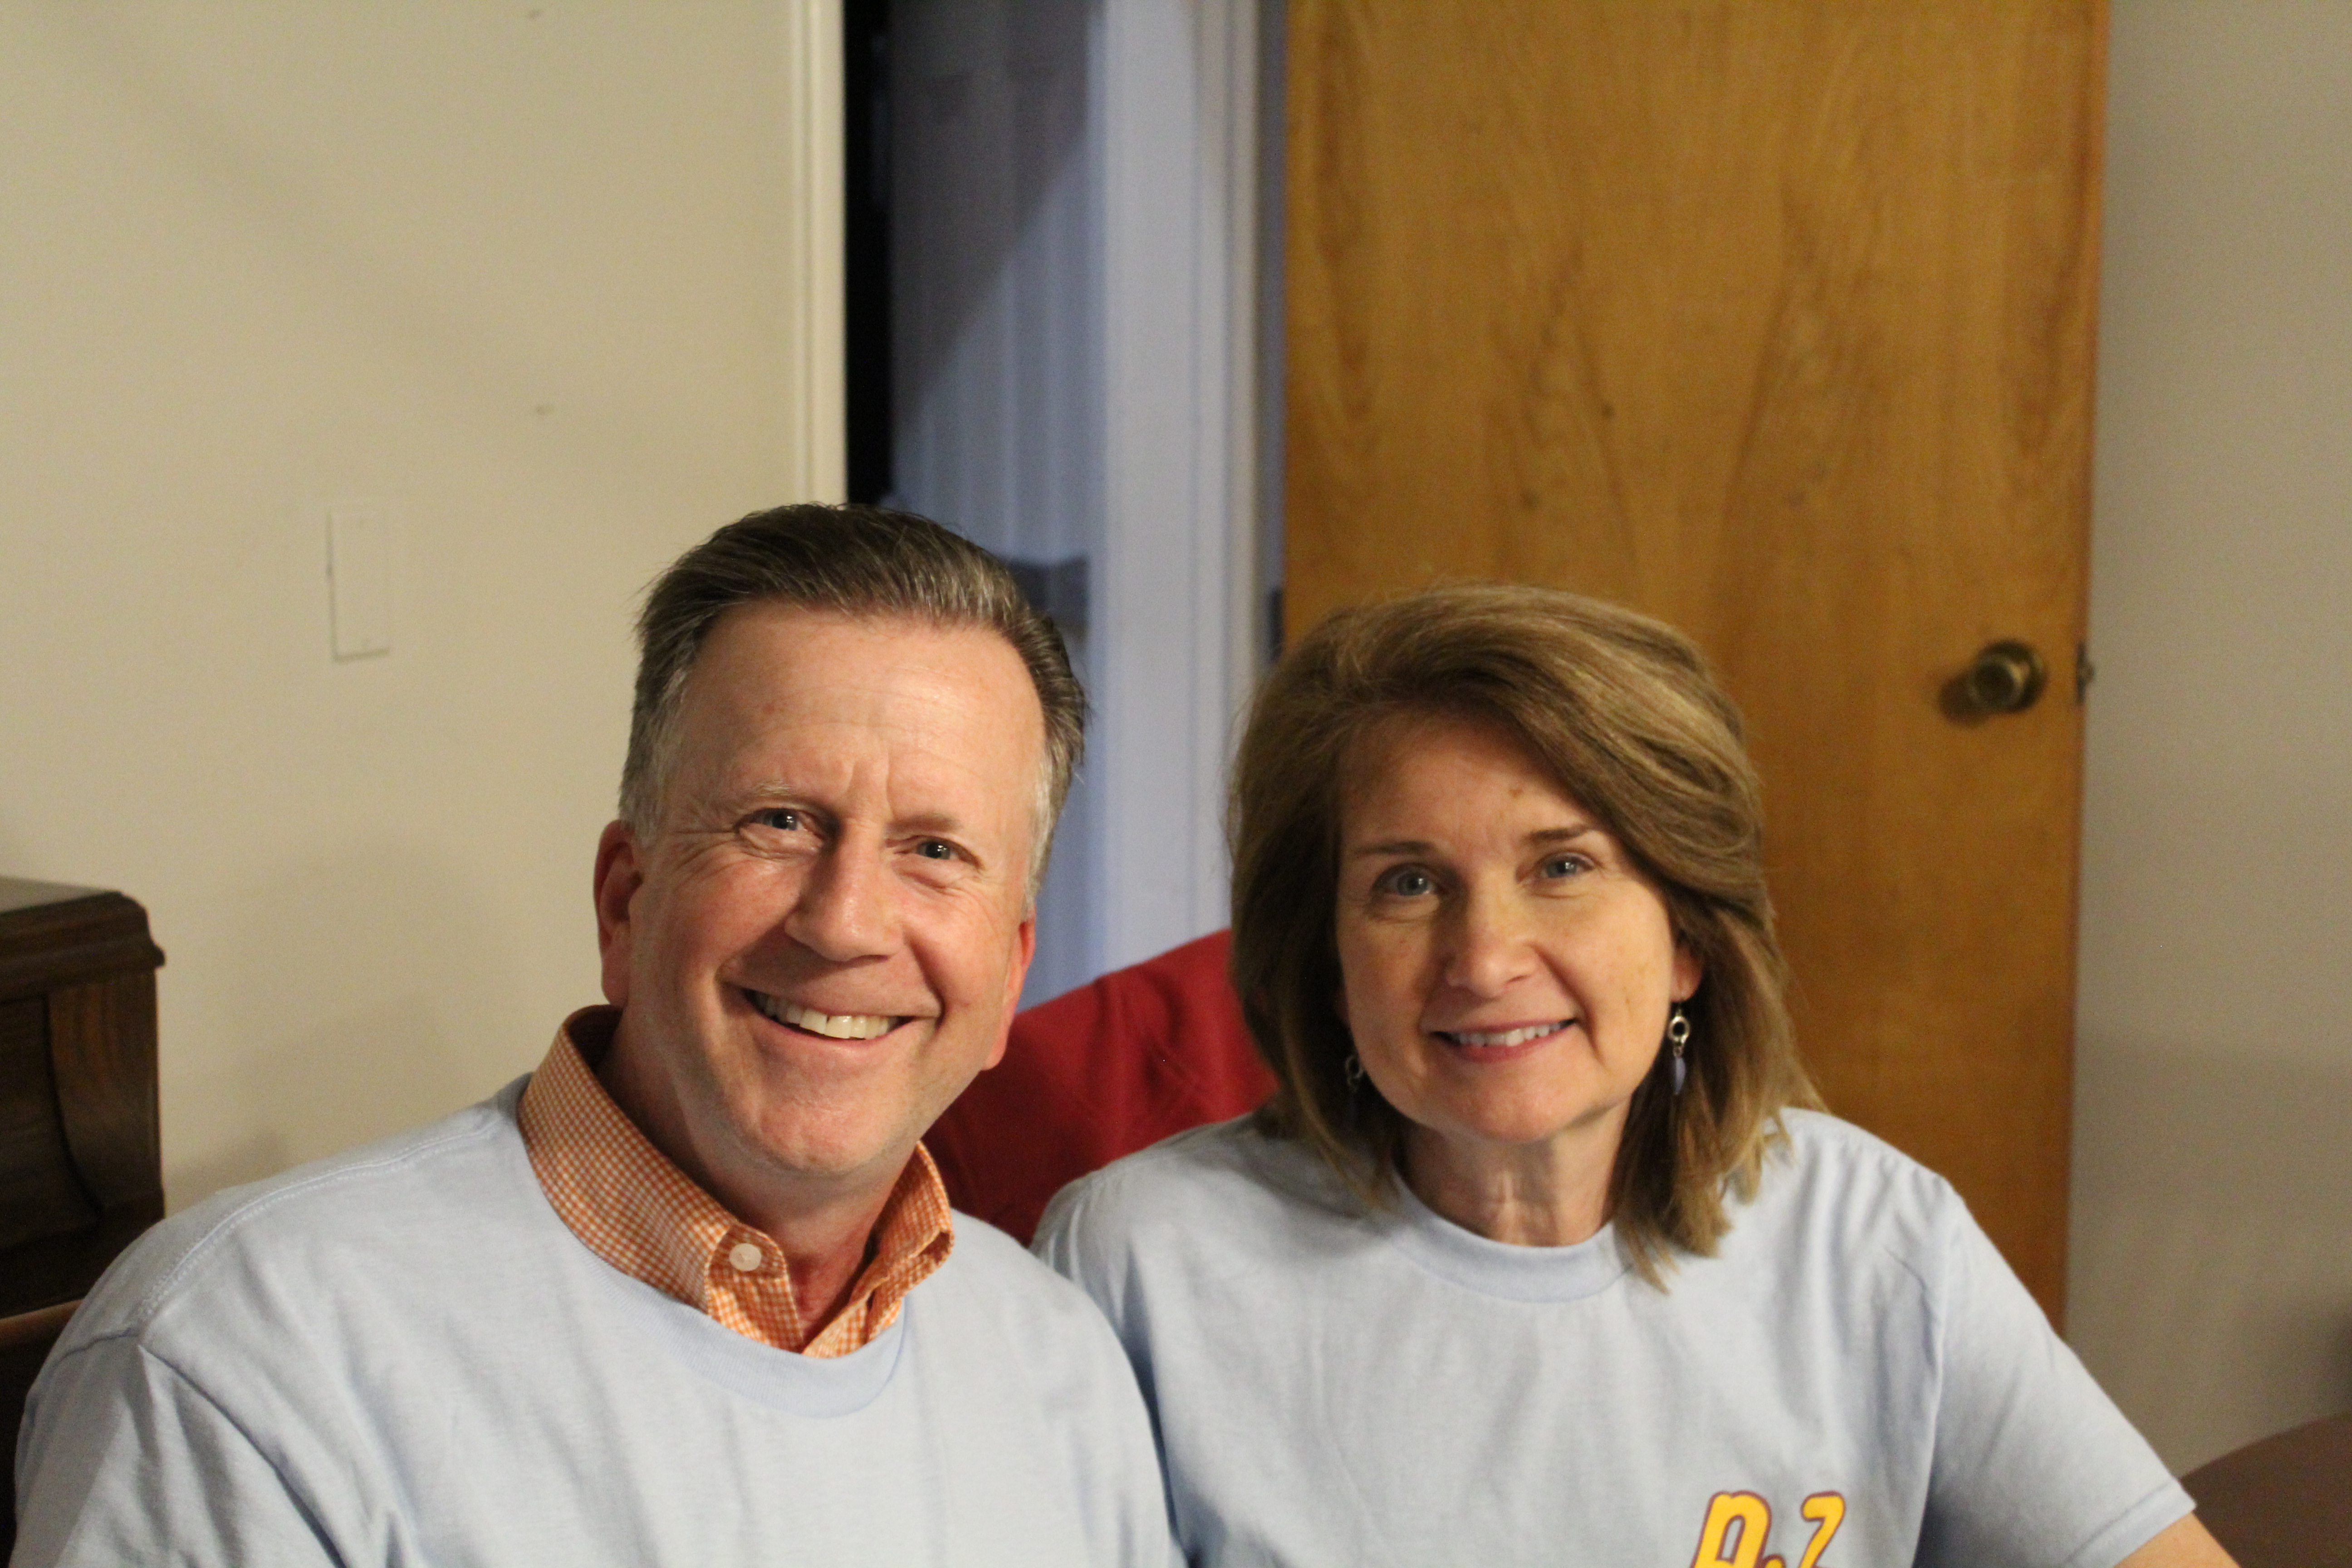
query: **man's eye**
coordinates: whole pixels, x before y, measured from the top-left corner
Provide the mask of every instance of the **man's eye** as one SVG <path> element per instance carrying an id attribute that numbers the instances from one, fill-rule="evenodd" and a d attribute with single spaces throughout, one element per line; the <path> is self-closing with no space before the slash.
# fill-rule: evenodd
<path id="1" fill-rule="evenodd" d="M 785 832 L 797 832 L 803 825 L 799 812 L 787 808 L 774 808 L 759 812 L 753 819 L 757 824 Z"/>
<path id="2" fill-rule="evenodd" d="M 1376 890 L 1391 896 L 1412 898 L 1423 896 L 1434 890 L 1434 879 L 1424 870 L 1411 867 L 1395 869 L 1383 876 L 1376 885 Z"/>
<path id="3" fill-rule="evenodd" d="M 923 858 L 937 860 L 954 859 L 956 853 L 954 847 L 945 841 L 938 839 L 926 839 L 918 844 L 916 852 Z"/>

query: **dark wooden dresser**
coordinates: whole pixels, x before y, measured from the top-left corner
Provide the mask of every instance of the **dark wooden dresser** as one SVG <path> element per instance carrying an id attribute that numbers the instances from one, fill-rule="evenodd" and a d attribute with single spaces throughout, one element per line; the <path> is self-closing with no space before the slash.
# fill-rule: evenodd
<path id="1" fill-rule="evenodd" d="M 121 893 L 0 878 L 0 1434 L 12 1455 L 25 1393 L 68 1314 L 116 1255 L 163 1213 L 158 1117 L 155 971 L 164 957 L 150 938 L 144 909 Z M 0 1473 L 0 1558 L 14 1534 L 11 1488 Z"/>

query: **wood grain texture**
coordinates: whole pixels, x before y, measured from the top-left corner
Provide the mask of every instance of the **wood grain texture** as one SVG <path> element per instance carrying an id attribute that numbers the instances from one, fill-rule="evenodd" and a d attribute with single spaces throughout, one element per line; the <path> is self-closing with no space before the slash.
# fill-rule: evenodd
<path id="1" fill-rule="evenodd" d="M 2180 1478 L 2197 1504 L 2197 1515 L 2242 1568 L 2333 1568 L 2352 1563 L 2352 1411 L 2279 1433 L 2216 1459 Z"/>
<path id="2" fill-rule="evenodd" d="M 0 1315 L 40 1308 L 83 1295 L 121 1249 L 163 1214 L 158 1107 L 155 968 L 163 957 L 149 937 L 145 910 L 121 894 L 0 879 Z"/>
<path id="3" fill-rule="evenodd" d="M 0 1256 L 27 1242 L 84 1229 L 98 1219 L 97 1208 L 73 1171 L 58 1105 L 48 1046 L 45 1009 L 38 998 L 0 1004 Z"/>
<path id="4" fill-rule="evenodd" d="M 145 910 L 137 902 L 119 893 L 0 878 L 0 999 L 45 994 L 62 984 L 130 970 L 153 970 L 164 957 L 150 938 Z"/>
<path id="5" fill-rule="evenodd" d="M 2063 1286 L 2081 719 L 2071 677 L 2084 632 L 2105 7 L 2090 0 L 1948 4 L 1639 0 L 1294 0 L 1290 9 L 1286 611 L 1294 636 L 1333 606 L 1442 580 L 1478 576 L 1555 584 L 1637 605 L 1691 631 L 1743 707 L 1769 794 L 1770 869 L 1793 965 L 1801 1037 L 1832 1106 L 1948 1174 L 2053 1318 Z M 1940 711 L 1937 695 L 1986 642 L 2011 636 L 2033 643 L 2052 666 L 2051 692 L 2026 714 L 1962 725 Z"/>
<path id="6" fill-rule="evenodd" d="M 162 1215 L 155 986 L 152 971 L 140 971 L 58 989 L 47 997 L 51 1050 L 66 1136 L 81 1179 L 103 1208 L 152 1207 Z"/>
<path id="7" fill-rule="evenodd" d="M 80 1304 L 78 1300 L 24 1313 L 0 1317 L 0 1434 L 5 1434 L 12 1460 L 28 1393 L 50 1351 Z M 0 1563 L 7 1560 L 15 1537 L 14 1488 L 0 1488 Z"/>

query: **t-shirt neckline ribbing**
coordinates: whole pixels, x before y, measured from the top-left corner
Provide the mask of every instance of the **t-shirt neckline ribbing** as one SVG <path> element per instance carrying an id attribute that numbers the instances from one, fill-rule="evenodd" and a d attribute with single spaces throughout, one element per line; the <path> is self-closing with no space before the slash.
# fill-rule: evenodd
<path id="1" fill-rule="evenodd" d="M 1464 1288 L 1496 1299 L 1530 1302 L 1576 1300 L 1598 1295 L 1627 1273 L 1631 1266 L 1612 1222 L 1585 1241 L 1564 1247 L 1524 1246 L 1496 1241 L 1475 1234 L 1430 1209 L 1401 1179 L 1396 1184 L 1399 1209 L 1379 1218 L 1387 1239 L 1423 1268 Z"/>

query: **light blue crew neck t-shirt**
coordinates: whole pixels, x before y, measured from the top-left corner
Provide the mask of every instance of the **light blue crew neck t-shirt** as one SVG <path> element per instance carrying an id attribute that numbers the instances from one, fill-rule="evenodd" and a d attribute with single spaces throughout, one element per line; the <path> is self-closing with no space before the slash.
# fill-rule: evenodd
<path id="1" fill-rule="evenodd" d="M 906 1297 L 899 1322 L 852 1355 L 815 1360 L 761 1345 L 610 1267 L 580 1242 L 546 1202 L 514 1121 L 520 1081 L 488 1102 L 377 1145 L 210 1200 L 158 1226 L 119 1260 L 73 1321 L 32 1393 L 16 1467 L 20 1531 L 14 1564 L 429 1565 L 907 1564 L 1167 1568 L 1174 1557 L 1147 1416 L 1126 1362 L 1095 1307 L 997 1230 L 959 1214 L 951 1257 Z"/>
<path id="2" fill-rule="evenodd" d="M 1450 1224 L 1404 1191 L 1396 1211 L 1366 1215 L 1302 1145 L 1265 1136 L 1247 1119 L 1181 1135 L 1073 1184 L 1046 1211 L 1036 1250 L 1099 1302 L 1126 1346 L 1155 1417 L 1180 1543 L 1198 1568 L 1382 1568 L 1580 1564 L 1767 1568 L 2107 1568 L 2191 1509 L 2189 1499 L 2078 1363 L 1944 1181 L 1861 1130 L 1824 1115 L 1794 1110 L 1752 1202 L 1736 1203 L 1717 1257 L 1679 1258 L 1660 1291 L 1633 1272 L 1612 1228 L 1567 1248 L 1504 1246 Z"/>

